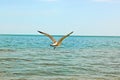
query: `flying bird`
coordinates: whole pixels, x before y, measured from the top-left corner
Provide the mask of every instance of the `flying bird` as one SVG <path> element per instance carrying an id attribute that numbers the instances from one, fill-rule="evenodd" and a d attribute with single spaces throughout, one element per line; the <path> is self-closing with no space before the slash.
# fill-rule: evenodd
<path id="1" fill-rule="evenodd" d="M 57 41 L 53 38 L 54 37 L 49 34 L 41 31 L 37 31 L 42 34 L 43 34 L 51 39 L 53 43 L 49 45 L 55 48 L 54 49 L 58 46 L 60 46 L 62 42 L 66 37 L 71 36 L 69 35 L 73 33 L 73 31 L 66 35 L 65 35 Z"/>

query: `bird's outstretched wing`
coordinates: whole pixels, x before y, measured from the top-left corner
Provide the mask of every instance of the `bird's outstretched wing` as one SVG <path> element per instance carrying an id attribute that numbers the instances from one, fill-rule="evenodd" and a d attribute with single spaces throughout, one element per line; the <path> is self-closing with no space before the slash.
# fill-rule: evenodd
<path id="1" fill-rule="evenodd" d="M 59 46 L 66 37 L 71 36 L 69 35 L 73 33 L 73 31 L 68 34 L 64 36 L 58 41 L 57 45 Z"/>
<path id="2" fill-rule="evenodd" d="M 56 41 L 53 37 L 53 36 L 50 35 L 41 31 L 37 31 L 42 34 L 43 34 L 48 37 L 53 41 L 54 44 Z"/>

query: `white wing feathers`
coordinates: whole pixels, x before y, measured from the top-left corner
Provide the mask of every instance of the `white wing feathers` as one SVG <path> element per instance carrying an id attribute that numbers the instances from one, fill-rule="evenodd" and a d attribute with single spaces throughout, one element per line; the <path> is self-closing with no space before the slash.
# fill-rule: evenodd
<path id="1" fill-rule="evenodd" d="M 60 39 L 59 39 L 58 43 L 53 37 L 54 36 L 52 36 L 47 33 L 41 32 L 43 31 L 37 31 L 42 34 L 43 34 L 48 37 L 54 42 L 52 43 L 56 43 L 57 42 L 56 46 L 59 46 L 66 37 L 71 36 L 69 35 L 73 33 L 73 31 L 68 34 L 64 36 Z"/>

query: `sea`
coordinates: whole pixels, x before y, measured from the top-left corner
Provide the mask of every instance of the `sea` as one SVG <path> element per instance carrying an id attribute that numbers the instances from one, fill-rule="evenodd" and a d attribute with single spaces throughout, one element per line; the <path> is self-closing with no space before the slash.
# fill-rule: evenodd
<path id="1" fill-rule="evenodd" d="M 0 38 L 0 80 L 120 80 L 120 36 L 74 36 L 70 36 L 65 39 L 60 46 L 55 49 L 49 45 L 53 43 L 52 42 L 48 37 L 41 35 L 8 35 L 2 35 L 1 33 Z M 56 40 L 59 40 L 62 36 L 63 35 L 53 35 Z"/>

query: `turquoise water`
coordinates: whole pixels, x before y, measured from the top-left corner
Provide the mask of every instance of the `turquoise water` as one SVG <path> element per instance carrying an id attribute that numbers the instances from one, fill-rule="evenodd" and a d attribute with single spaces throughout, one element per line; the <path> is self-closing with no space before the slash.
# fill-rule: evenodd
<path id="1" fill-rule="evenodd" d="M 48 38 L 44 36 L 34 35 L 0 35 L 0 80 L 120 80 L 120 37 L 110 37 L 100 36 L 102 37 L 94 36 L 71 36 L 65 39 L 60 47 L 57 47 L 54 51 L 53 47 L 49 46 L 51 44 L 51 40 Z M 62 36 L 54 36 L 57 40 Z"/>

